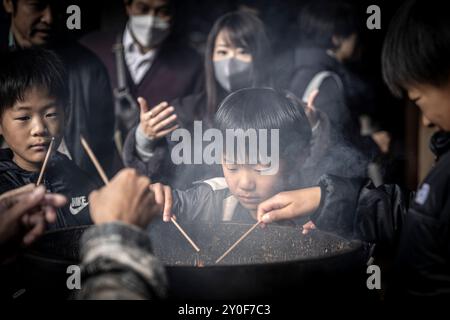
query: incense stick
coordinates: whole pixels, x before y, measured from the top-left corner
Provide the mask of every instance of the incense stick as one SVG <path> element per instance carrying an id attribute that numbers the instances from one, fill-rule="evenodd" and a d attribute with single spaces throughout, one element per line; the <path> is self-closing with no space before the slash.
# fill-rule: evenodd
<path id="1" fill-rule="evenodd" d="M 259 221 L 256 223 L 244 234 L 225 252 L 222 256 L 217 259 L 215 263 L 217 264 L 218 263 L 222 260 L 243 240 L 262 222 L 260 221 Z"/>
<path id="2" fill-rule="evenodd" d="M 102 179 L 106 186 L 109 182 L 109 181 L 105 173 L 97 159 L 86 140 L 81 136 L 81 142 L 84 148 L 94 165 Z M 193 241 L 181 227 L 175 220 L 172 216 L 171 219 L 172 222 L 198 253 L 200 250 L 196 244 Z"/>
<path id="3" fill-rule="evenodd" d="M 89 145 L 85 139 L 81 135 L 81 142 L 83 147 L 87 153 L 90 159 L 94 165 L 101 178 L 105 184 L 105 185 L 108 184 L 109 181 L 107 176 L 106 175 L 99 162 Z"/>
<path id="4" fill-rule="evenodd" d="M 46 167 L 51 154 L 54 143 L 55 138 L 53 136 L 52 138 L 48 148 L 43 164 L 41 168 L 40 175 L 39 173 L 38 179 L 36 183 L 36 186 L 38 186 L 41 184 Z"/>
<path id="5" fill-rule="evenodd" d="M 176 221 L 172 216 L 171 219 L 171 220 L 176 227 L 181 233 L 188 241 L 194 249 L 198 252 L 201 250 L 199 248 L 193 241 L 186 233 Z"/>

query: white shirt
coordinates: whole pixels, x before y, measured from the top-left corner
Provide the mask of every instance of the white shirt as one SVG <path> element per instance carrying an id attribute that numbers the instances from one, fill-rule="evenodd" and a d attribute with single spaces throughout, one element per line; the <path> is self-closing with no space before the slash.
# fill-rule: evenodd
<path id="1" fill-rule="evenodd" d="M 63 138 L 57 150 L 58 151 L 63 154 L 67 156 L 71 161 L 72 159 L 69 149 L 68 149 L 66 144 L 64 138 Z"/>
<path id="2" fill-rule="evenodd" d="M 124 32 L 122 42 L 124 49 L 124 53 L 125 61 L 133 81 L 136 85 L 140 83 L 150 68 L 155 58 L 156 54 L 156 49 L 153 49 L 144 54 L 140 53 L 139 46 L 135 42 L 127 25 Z"/>

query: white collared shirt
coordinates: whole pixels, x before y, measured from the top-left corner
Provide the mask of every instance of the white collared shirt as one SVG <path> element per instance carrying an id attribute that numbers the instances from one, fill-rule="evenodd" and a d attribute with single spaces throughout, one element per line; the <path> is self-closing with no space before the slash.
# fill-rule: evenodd
<path id="1" fill-rule="evenodd" d="M 139 84 L 142 80 L 150 68 L 155 58 L 156 54 L 156 49 L 153 49 L 148 52 L 144 54 L 141 53 L 138 46 L 132 36 L 128 25 L 127 25 L 124 32 L 122 42 L 124 49 L 124 53 L 125 61 L 133 81 L 135 84 Z"/>

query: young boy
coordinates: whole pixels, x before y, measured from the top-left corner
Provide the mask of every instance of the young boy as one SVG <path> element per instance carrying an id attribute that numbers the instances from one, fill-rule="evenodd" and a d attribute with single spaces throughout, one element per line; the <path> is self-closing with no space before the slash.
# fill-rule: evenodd
<path id="1" fill-rule="evenodd" d="M 57 221 L 49 226 L 50 229 L 81 225 L 91 224 L 87 199 L 89 194 L 96 186 L 87 175 L 65 156 L 56 151 L 61 141 L 64 129 L 64 108 L 68 101 L 68 92 L 64 79 L 64 68 L 56 55 L 49 51 L 41 49 L 27 49 L 11 52 L 2 53 L 0 59 L 0 132 L 10 149 L 0 149 L 0 194 L 12 189 L 31 183 L 36 183 L 51 140 L 55 138 L 54 148 L 45 172 L 42 182 L 50 192 L 64 194 L 68 199 L 67 205 L 57 210 Z"/>
<path id="2" fill-rule="evenodd" d="M 215 117 L 216 127 L 223 138 L 223 152 L 220 156 L 224 177 L 204 181 L 185 191 L 175 190 L 170 194 L 168 188 L 158 184 L 152 186 L 156 196 L 157 202 L 161 203 L 165 197 L 164 221 L 170 221 L 171 214 L 175 214 L 178 218 L 190 220 L 217 221 L 232 221 L 250 223 L 256 222 L 256 211 L 259 203 L 279 192 L 306 183 L 294 172 L 299 172 L 310 152 L 311 128 L 303 109 L 281 93 L 269 88 L 252 88 L 240 90 L 228 96 L 222 103 Z M 239 130 L 254 132 L 256 139 L 252 141 L 249 137 L 239 148 Z M 235 146 L 231 148 L 229 143 L 231 138 L 230 131 L 236 134 Z M 173 207 L 169 205 L 171 194 L 173 198 Z"/>

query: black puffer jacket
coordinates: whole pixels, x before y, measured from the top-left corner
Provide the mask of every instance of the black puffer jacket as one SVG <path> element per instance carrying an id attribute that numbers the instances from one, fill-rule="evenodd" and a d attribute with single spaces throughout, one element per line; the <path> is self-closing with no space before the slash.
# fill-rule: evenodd
<path id="1" fill-rule="evenodd" d="M 92 224 L 89 211 L 88 200 L 88 196 L 90 192 L 98 187 L 89 177 L 86 173 L 79 168 L 70 160 L 65 156 L 59 153 L 55 153 L 50 160 L 45 172 L 43 182 L 49 192 L 64 194 L 68 199 L 68 203 L 63 207 L 57 210 L 57 221 L 53 224 L 48 226 L 49 229 L 57 229 L 71 226 L 88 225 Z M 12 160 L 13 154 L 10 149 L 0 149 L 0 194 L 25 185 L 31 183 L 36 183 L 39 173 L 26 171 L 17 166 Z"/>
<path id="2" fill-rule="evenodd" d="M 362 179 L 344 179 L 332 176 L 324 176 L 320 181 L 323 196 L 321 205 L 311 218 L 318 228 L 334 232 L 349 238 L 355 238 L 374 243 L 383 248 L 396 251 L 396 275 L 393 289 L 396 292 L 410 296 L 450 296 L 450 133 L 438 132 L 432 137 L 431 148 L 437 158 L 436 164 L 422 183 L 417 193 L 404 192 L 397 185 L 383 185 L 377 188 Z"/>

